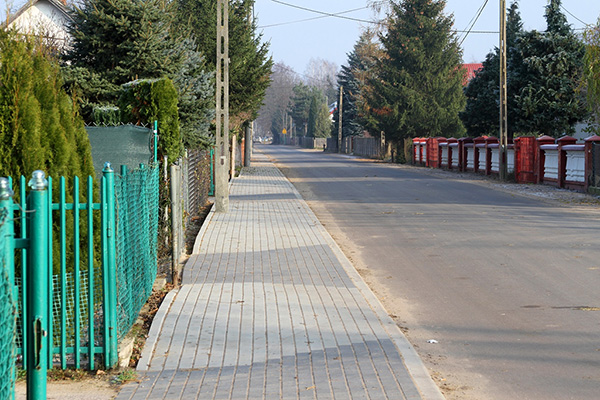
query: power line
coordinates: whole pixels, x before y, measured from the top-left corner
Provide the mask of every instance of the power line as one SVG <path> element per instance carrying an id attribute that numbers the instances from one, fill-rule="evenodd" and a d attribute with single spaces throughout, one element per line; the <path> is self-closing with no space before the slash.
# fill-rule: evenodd
<path id="1" fill-rule="evenodd" d="M 583 21 L 573 14 L 568 10 L 561 4 L 562 5 L 560 5 L 563 10 L 574 18 L 578 21 L 582 23 L 586 26 L 592 25 Z"/>
<path id="2" fill-rule="evenodd" d="M 488 3 L 489 0 L 485 0 L 483 4 L 478 11 L 475 18 L 465 34 L 464 35 L 460 41 L 459 46 L 461 46 L 464 41 L 468 36 L 471 33 L 472 29 L 480 17 L 483 11 Z"/>
<path id="3" fill-rule="evenodd" d="M 261 26 L 258 28 L 266 28 L 279 26 L 314 20 L 329 17 L 333 17 L 373 24 L 379 24 L 381 21 L 374 21 L 342 16 L 344 14 L 368 8 L 369 7 L 363 7 L 351 10 L 344 11 L 336 13 L 329 13 L 295 5 L 278 0 L 270 0 L 273 2 L 302 10 L 319 14 L 322 16 L 299 20 L 272 24 Z M 496 31 L 475 31 L 471 29 L 467 30 L 452 30 L 450 31 L 458 33 L 489 34 L 496 34 L 500 32 Z M 479 15 L 480 15 L 488 1 L 480 8 Z"/>
<path id="4" fill-rule="evenodd" d="M 477 10 L 473 16 L 467 24 L 464 32 L 468 31 L 468 29 L 471 24 L 475 19 L 477 15 L 480 11 L 483 6 L 484 5 L 480 6 L 478 10 Z"/>
<path id="5" fill-rule="evenodd" d="M 353 21 L 360 22 L 375 24 L 378 23 L 375 21 L 367 20 L 350 17 L 345 16 L 334 13 L 329 13 L 316 10 L 288 3 L 278 0 L 270 0 L 273 2 L 284 5 L 290 7 L 306 11 L 322 15 L 324 16 L 345 19 Z"/>
<path id="6" fill-rule="evenodd" d="M 257 27 L 261 29 L 263 28 L 267 28 L 293 24 L 303 22 L 326 18 L 333 16 L 338 16 L 349 13 L 361 10 L 368 8 L 369 7 L 359 7 L 361 8 L 357 8 L 350 10 L 344 11 L 330 15 L 322 15 L 315 17 L 298 20 L 273 24 L 261 26 Z"/>

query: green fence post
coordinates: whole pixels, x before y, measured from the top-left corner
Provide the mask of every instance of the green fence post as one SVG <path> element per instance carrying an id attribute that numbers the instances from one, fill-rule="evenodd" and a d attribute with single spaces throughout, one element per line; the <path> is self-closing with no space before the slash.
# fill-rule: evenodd
<path id="1" fill-rule="evenodd" d="M 157 154 L 158 136 L 158 131 L 157 120 L 155 120 L 154 123 L 154 131 L 153 129 L 154 137 L 154 162 L 156 165 L 157 161 Z"/>
<path id="2" fill-rule="evenodd" d="M 7 249 L 5 251 L 9 282 L 13 291 L 13 302 L 17 299 L 18 293 L 14 278 L 15 277 L 14 264 L 14 255 L 15 241 L 13 217 L 13 198 L 14 192 L 11 187 L 9 179 L 2 177 L 0 179 L 0 210 L 6 210 L 5 220 L 8 221 L 6 235 L 3 239 Z M 0 217 L 4 216 L 1 213 Z"/>
<path id="3" fill-rule="evenodd" d="M 28 329 L 30 341 L 27 350 L 28 363 L 27 374 L 27 400 L 46 399 L 47 352 L 48 340 L 47 334 L 48 312 L 49 306 L 47 302 L 48 274 L 48 209 L 47 205 L 48 199 L 47 187 L 48 183 L 43 172 L 38 170 L 33 173 L 29 184 L 31 191 L 28 200 L 28 215 L 30 219 L 29 230 L 30 246 L 27 283 L 31 286 L 28 291 L 29 298 L 26 329 Z"/>
<path id="4" fill-rule="evenodd" d="M 114 173 L 110 163 L 106 162 L 103 171 L 103 190 L 102 199 L 104 204 L 102 208 L 103 218 L 103 228 L 106 230 L 103 233 L 103 251 L 105 255 L 105 259 L 103 265 L 105 314 L 105 366 L 109 368 L 113 367 L 118 361 L 118 354 L 117 343 L 118 339 L 117 324 L 117 299 L 116 266 L 116 239 L 115 206 Z"/>
<path id="5" fill-rule="evenodd" d="M 215 191 L 214 174 L 214 148 L 210 148 L 210 184 L 209 195 L 213 196 Z"/>
<path id="6" fill-rule="evenodd" d="M 15 241 L 13 211 L 13 201 L 12 197 L 14 193 L 11 187 L 11 183 L 8 178 L 0 177 L 0 224 L 5 223 L 4 236 L 0 242 L 5 244 L 4 255 L 9 283 L 8 287 L 12 290 L 11 302 L 16 310 L 16 300 L 18 295 L 17 286 L 15 285 L 14 256 Z M 16 379 L 16 369 L 13 361 L 10 367 L 10 387 L 9 400 L 15 399 L 14 386 Z M 2 357 L 8 357 L 9 362 L 14 360 L 15 353 L 16 349 L 14 344 L 16 334 L 15 319 L 13 319 L 12 328 L 12 341 L 13 345 L 11 350 L 11 354 L 3 354 Z M 0 226 L 0 232 L 3 231 Z M 0 263 L 0 271 L 2 266 Z"/>

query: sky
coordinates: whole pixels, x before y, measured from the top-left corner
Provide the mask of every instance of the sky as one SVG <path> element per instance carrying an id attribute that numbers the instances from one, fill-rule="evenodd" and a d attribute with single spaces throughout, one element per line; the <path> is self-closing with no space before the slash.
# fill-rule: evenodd
<path id="1" fill-rule="evenodd" d="M 300 73 L 305 72 L 308 61 L 312 58 L 319 58 L 335 62 L 339 66 L 347 63 L 347 54 L 351 52 L 363 28 L 371 24 L 335 17 L 328 17 L 299 22 L 294 22 L 321 16 L 317 13 L 292 7 L 281 2 L 326 13 L 334 14 L 350 10 L 361 9 L 342 14 L 346 17 L 371 21 L 380 17 L 367 8 L 368 0 L 256 0 L 255 15 L 264 41 L 269 41 L 271 53 L 275 62 L 282 62 Z M 574 29 L 584 28 L 586 24 L 596 24 L 600 15 L 600 0 L 562 0 L 563 12 Z M 498 33 L 472 33 L 467 36 L 462 44 L 463 52 L 463 60 L 467 63 L 482 62 L 487 54 L 498 44 Z M 466 30 L 486 0 L 447 0 L 446 13 L 454 15 L 456 30 Z M 544 14 L 548 0 L 522 0 L 518 3 L 525 30 L 545 30 L 546 26 Z M 474 31 L 499 31 L 500 0 L 489 0 L 472 29 Z M 507 7 L 513 0 L 506 0 Z"/>
<path id="2" fill-rule="evenodd" d="M 299 73 L 304 73 L 310 58 L 319 58 L 334 62 L 339 67 L 347 62 L 347 54 L 351 52 L 363 28 L 371 24 L 350 20 L 355 19 L 371 21 L 380 18 L 368 6 L 369 0 L 256 0 L 255 9 L 259 30 L 263 35 L 263 41 L 270 41 L 270 50 L 275 62 L 283 62 Z M 472 29 L 476 31 L 490 31 L 497 32 L 499 28 L 499 0 L 447 0 L 446 13 L 454 15 L 456 30 L 466 30 L 482 6 L 487 3 Z M 583 28 L 587 24 L 596 24 L 600 15 L 600 0 L 563 0 L 564 13 L 574 29 Z M 498 33 L 479 33 L 471 32 L 462 43 L 463 52 L 463 60 L 467 63 L 484 61 L 485 57 L 498 43 Z M 545 30 L 544 10 L 549 0 L 519 0 L 519 6 L 525 30 Z M 7 3 L 14 10 L 27 0 L 0 0 L 0 16 L 3 20 Z M 336 17 L 325 17 L 321 14 L 292 7 L 293 6 L 333 14 L 354 10 L 341 15 L 350 19 L 344 19 Z M 505 0 L 509 5 L 513 0 Z"/>

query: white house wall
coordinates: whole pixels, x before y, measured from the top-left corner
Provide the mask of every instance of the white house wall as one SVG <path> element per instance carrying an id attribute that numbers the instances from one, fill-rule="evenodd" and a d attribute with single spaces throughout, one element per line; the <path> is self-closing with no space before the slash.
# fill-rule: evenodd
<path id="1" fill-rule="evenodd" d="M 66 17 L 52 5 L 48 2 L 44 1 L 40 1 L 27 9 L 12 22 L 8 27 L 13 27 L 23 34 L 29 34 L 42 35 L 50 40 L 59 40 L 64 46 L 68 37 L 65 27 L 67 23 Z"/>

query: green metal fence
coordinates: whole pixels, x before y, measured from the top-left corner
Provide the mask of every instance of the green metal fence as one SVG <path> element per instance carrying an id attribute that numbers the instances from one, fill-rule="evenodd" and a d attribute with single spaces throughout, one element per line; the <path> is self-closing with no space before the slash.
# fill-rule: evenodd
<path id="1" fill-rule="evenodd" d="M 95 369 L 101 362 L 107 369 L 118 362 L 118 340 L 129 330 L 150 293 L 156 276 L 156 265 L 158 218 L 158 187 L 159 171 L 157 166 L 139 168 L 129 173 L 125 167 L 116 176 L 108 163 L 101 178 L 99 201 L 94 201 L 94 182 L 89 176 L 85 190 L 80 190 L 79 178 L 72 181 L 72 202 L 67 202 L 66 180 L 62 177 L 54 194 L 52 178 L 46 179 L 41 171 L 36 171 L 29 185 L 31 189 L 27 194 L 25 178 L 21 177 L 17 186 L 19 201 L 16 205 L 11 196 L 5 195 L 12 187 L 12 180 L 0 180 L 0 398 L 7 398 L 4 392 L 13 393 L 16 355 L 20 356 L 21 366 L 27 370 L 27 384 L 36 398 L 45 398 L 46 368 L 69 367 Z M 53 195 L 59 201 L 52 202 Z"/>
<path id="2" fill-rule="evenodd" d="M 28 371 L 28 387 L 30 371 L 57 366 L 96 369 L 97 357 L 103 357 L 104 367 L 111 367 L 117 360 L 116 314 L 111 310 L 116 307 L 115 258 L 110 254 L 111 242 L 114 249 L 114 172 L 107 166 L 101 181 L 100 202 L 94 202 L 94 187 L 92 178 L 88 177 L 86 190 L 80 190 L 79 180 L 76 176 L 72 183 L 72 202 L 67 202 L 66 180 L 61 178 L 55 195 L 52 178 L 47 179 L 38 173 L 39 186 L 35 186 L 34 177 L 30 182 L 31 192 L 26 194 L 25 178 L 21 177 L 19 185 L 20 203 L 12 205 L 19 238 L 8 238 L 16 251 L 16 263 L 11 267 L 15 270 L 18 305 L 17 326 L 17 353 L 22 356 L 22 367 Z M 44 195 L 38 204 L 32 204 L 33 198 Z M 41 308 L 34 309 L 36 301 Z M 53 194 L 58 201 L 52 202 Z"/>
<path id="3" fill-rule="evenodd" d="M 118 305 L 117 311 L 118 335 L 119 339 L 125 335 L 136 320 L 140 310 L 150 295 L 157 271 L 157 251 L 159 184 L 159 170 L 157 166 L 142 166 L 130 172 L 125 166 L 121 166 L 121 174 L 116 176 L 115 192 L 116 196 L 117 230 L 117 283 Z"/>
<path id="4" fill-rule="evenodd" d="M 12 250 L 7 239 L 13 237 L 12 228 L 12 211 L 10 198 L 11 196 L 8 180 L 3 179 L 0 182 L 0 399 L 11 399 L 14 395 L 15 369 L 15 363 L 16 309 L 13 290 L 14 290 L 14 277 L 9 266 L 13 264 L 12 257 Z"/>

